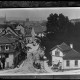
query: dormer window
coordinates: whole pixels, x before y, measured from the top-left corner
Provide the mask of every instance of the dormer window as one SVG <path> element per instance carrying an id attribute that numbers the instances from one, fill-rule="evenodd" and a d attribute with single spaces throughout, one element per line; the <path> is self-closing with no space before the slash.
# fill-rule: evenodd
<path id="1" fill-rule="evenodd" d="M 9 45 L 6 45 L 5 48 L 5 50 L 9 50 Z"/>

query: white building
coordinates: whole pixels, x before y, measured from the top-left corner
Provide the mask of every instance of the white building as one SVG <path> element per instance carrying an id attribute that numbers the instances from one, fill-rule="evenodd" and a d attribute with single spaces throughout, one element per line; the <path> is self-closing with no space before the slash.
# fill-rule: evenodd
<path id="1" fill-rule="evenodd" d="M 61 45 L 57 45 L 51 49 L 51 52 L 50 52 L 52 56 L 52 66 L 55 64 L 62 63 L 60 64 L 62 68 L 63 69 L 79 69 L 80 67 L 80 53 L 78 53 L 75 49 L 74 51 L 73 46 L 71 43 L 69 47 L 66 43 L 63 42 Z"/>

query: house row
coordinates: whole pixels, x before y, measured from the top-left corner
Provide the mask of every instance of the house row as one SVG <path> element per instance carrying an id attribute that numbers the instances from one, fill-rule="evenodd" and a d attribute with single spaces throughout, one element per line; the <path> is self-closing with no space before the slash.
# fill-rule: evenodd
<path id="1" fill-rule="evenodd" d="M 26 22 L 24 26 L 23 24 L 25 23 L 23 21 L 19 21 L 20 23 L 21 24 L 16 24 L 18 25 L 11 23 L 14 22 L 15 24 L 15 21 L 7 22 L 6 20 L 6 16 L 3 21 L 3 24 L 1 21 L 0 28 L 0 65 L 1 65 L 3 69 L 8 68 L 13 68 L 17 66 L 24 58 L 25 60 L 25 53 L 22 51 L 23 47 L 24 49 L 25 43 L 29 43 L 33 41 L 34 40 L 34 36 L 40 36 L 38 37 L 44 36 L 44 33 L 42 32 L 46 31 L 41 28 L 43 27 L 36 25 L 35 27 L 34 23 L 32 23 L 29 21 Z"/>
<path id="2" fill-rule="evenodd" d="M 20 43 L 21 36 L 13 29 L 9 26 L 7 26 L 0 34 L 0 64 L 1 68 L 5 69 L 10 68 L 14 68 L 25 58 L 25 54 L 24 56 L 25 53 L 22 52 L 21 41 Z"/>
<path id="3" fill-rule="evenodd" d="M 32 37 L 36 36 L 36 34 L 34 28 L 30 27 L 26 27 L 28 28 L 25 30 L 24 26 L 20 25 L 22 24 L 18 24 L 16 28 L 12 28 L 15 26 L 11 27 L 13 26 L 9 24 L 3 24 L 5 25 L 1 24 L 0 25 L 0 31 L 1 29 L 0 36 L 0 60 L 2 64 L 1 67 L 2 65 L 4 69 L 7 68 L 13 68 L 17 66 L 20 62 L 21 60 L 25 58 L 25 53 L 21 51 L 22 49 L 23 47 L 24 49 L 25 43 L 26 40 L 26 43 L 29 43 L 33 41 L 35 39 Z"/>
<path id="4" fill-rule="evenodd" d="M 70 46 L 63 42 L 62 44 L 59 45 L 56 45 L 55 47 L 52 48 L 50 53 L 52 57 L 52 60 L 51 60 L 52 66 L 53 68 L 55 68 L 55 65 L 58 65 L 57 67 L 60 65 L 61 66 L 61 69 L 66 70 L 66 69 L 80 69 L 80 53 L 78 52 L 73 48 L 73 44 L 70 44 Z M 59 65 L 58 64 L 59 64 Z"/>

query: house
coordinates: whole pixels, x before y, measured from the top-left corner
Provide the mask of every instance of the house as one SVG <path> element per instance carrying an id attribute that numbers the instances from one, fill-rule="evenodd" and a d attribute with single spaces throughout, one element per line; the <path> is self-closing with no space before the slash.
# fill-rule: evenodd
<path id="1" fill-rule="evenodd" d="M 26 40 L 27 42 L 31 42 L 35 39 L 33 39 L 35 36 L 42 37 L 45 35 L 44 32 L 46 29 L 46 27 L 40 25 L 40 23 L 29 21 L 30 22 L 26 22 L 24 28 L 25 28 L 24 33 L 25 31 Z"/>
<path id="2" fill-rule="evenodd" d="M 62 44 L 58 45 L 56 45 L 56 46 L 52 48 L 50 53 L 52 57 L 52 65 L 54 69 L 54 65 L 58 65 L 59 66 L 58 64 L 60 63 L 61 68 L 65 70 L 66 69 L 79 69 L 80 67 L 80 53 L 76 51 L 73 47 L 73 43 L 72 45 L 71 43 L 69 47 L 66 43 L 63 42 Z"/>
<path id="3" fill-rule="evenodd" d="M 3 69 L 8 68 L 14 68 L 20 61 L 20 51 L 16 50 L 17 47 L 15 46 L 19 43 L 17 42 L 13 39 L 11 39 L 5 36 L 1 36 L 3 37 L 0 37 L 0 61 L 1 61 L 3 65 Z M 0 63 L 0 65 L 1 65 L 1 64 Z"/>
<path id="4" fill-rule="evenodd" d="M 0 53 L 1 53 L 1 55 L 3 55 L 4 56 L 4 62 L 5 62 L 4 64 L 5 64 L 5 67 L 4 68 L 8 68 L 9 67 L 10 68 L 10 67 L 13 68 L 17 66 L 17 64 L 19 64 L 25 57 L 24 53 L 21 51 L 22 43 L 20 42 L 20 36 L 15 32 L 15 30 L 9 26 L 7 27 L 0 33 L 0 45 L 1 46 L 0 49 L 1 50 Z M 5 48 L 7 46 L 8 49 Z M 3 58 L 1 57 L 1 61 Z M 3 54 L 4 54 L 4 55 Z"/>
<path id="5" fill-rule="evenodd" d="M 19 33 L 15 31 L 16 30 L 11 27 L 10 26 L 6 27 L 0 34 L 0 37 L 4 36 L 9 38 L 12 39 L 16 40 L 21 43 L 22 48 L 24 48 L 24 38 L 22 37 L 25 37 L 19 34 Z"/>

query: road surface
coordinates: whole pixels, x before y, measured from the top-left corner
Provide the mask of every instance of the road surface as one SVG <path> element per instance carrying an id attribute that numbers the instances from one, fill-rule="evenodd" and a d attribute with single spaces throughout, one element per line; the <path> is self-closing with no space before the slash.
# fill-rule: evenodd
<path id="1" fill-rule="evenodd" d="M 30 59 L 32 58 L 29 59 L 26 59 L 19 68 L 18 68 L 7 70 L 0 71 L 0 75 L 14 75 L 12 74 L 16 75 L 14 74 L 20 75 L 18 74 L 25 75 L 23 74 L 31 75 L 29 74 L 34 75 L 38 74 L 41 75 L 46 75 L 44 74 L 49 75 L 69 75 L 74 74 L 72 75 L 76 74 L 80 74 L 80 69 L 78 70 L 62 71 L 64 72 L 61 71 L 57 72 L 53 72 L 50 68 L 50 66 L 49 68 L 45 61 L 44 66 L 44 70 L 40 71 L 42 70 L 38 70 L 33 67 L 32 62 Z"/>

